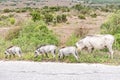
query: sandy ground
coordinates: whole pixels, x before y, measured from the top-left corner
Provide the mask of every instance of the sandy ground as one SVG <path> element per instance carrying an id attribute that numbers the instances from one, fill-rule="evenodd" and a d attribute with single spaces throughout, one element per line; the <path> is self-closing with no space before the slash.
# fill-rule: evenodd
<path id="1" fill-rule="evenodd" d="M 120 80 L 120 66 L 115 66 L 100 64 L 94 64 L 78 63 L 79 64 L 73 63 L 61 63 L 45 62 L 34 62 L 18 61 L 0 61 L 0 80 Z"/>

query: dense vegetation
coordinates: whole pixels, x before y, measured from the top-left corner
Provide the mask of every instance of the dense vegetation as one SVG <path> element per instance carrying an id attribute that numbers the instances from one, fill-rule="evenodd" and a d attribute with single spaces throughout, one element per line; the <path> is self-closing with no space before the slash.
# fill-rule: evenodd
<path id="1" fill-rule="evenodd" d="M 102 29 L 102 33 L 109 34 L 111 34 L 115 36 L 116 41 L 114 46 L 118 49 L 120 48 L 120 11 L 117 11 L 115 12 L 109 16 L 108 20 L 101 26 Z"/>
<path id="2" fill-rule="evenodd" d="M 26 23 L 25 24 L 22 29 L 22 30 L 19 31 L 18 36 L 17 34 L 15 38 L 15 35 L 12 40 L 11 40 L 13 44 L 13 45 L 17 45 L 21 47 L 24 52 L 27 52 L 34 51 L 35 48 L 41 44 L 53 44 L 57 45 L 58 44 L 58 40 L 56 36 L 52 33 L 53 32 L 48 29 L 43 21 L 39 21 L 35 22 L 31 21 L 29 21 Z"/>

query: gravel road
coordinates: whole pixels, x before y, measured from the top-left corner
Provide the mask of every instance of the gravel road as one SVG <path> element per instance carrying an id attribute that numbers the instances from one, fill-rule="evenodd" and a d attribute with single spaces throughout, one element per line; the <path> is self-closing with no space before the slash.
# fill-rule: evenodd
<path id="1" fill-rule="evenodd" d="M 46 62 L 35 62 L 19 61 L 0 61 L 0 80 L 120 80 L 120 66 L 114 66 L 99 64 L 94 64 L 78 63 L 62 63 Z"/>

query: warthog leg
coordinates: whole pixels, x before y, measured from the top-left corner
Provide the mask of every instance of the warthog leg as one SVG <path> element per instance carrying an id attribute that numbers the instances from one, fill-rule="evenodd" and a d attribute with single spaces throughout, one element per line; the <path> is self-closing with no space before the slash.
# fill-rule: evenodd
<path id="1" fill-rule="evenodd" d="M 109 58 L 110 56 L 112 60 L 113 59 L 113 55 L 114 51 L 112 50 L 112 46 L 108 45 L 110 46 L 107 46 L 107 47 L 109 51 Z"/>
<path id="2" fill-rule="evenodd" d="M 78 62 L 78 56 L 74 53 L 73 55 L 76 59 Z"/>
<path id="3" fill-rule="evenodd" d="M 53 57 L 55 58 L 55 51 L 53 51 L 51 52 Z"/>
<path id="4" fill-rule="evenodd" d="M 45 53 L 46 57 L 49 58 L 47 53 Z"/>

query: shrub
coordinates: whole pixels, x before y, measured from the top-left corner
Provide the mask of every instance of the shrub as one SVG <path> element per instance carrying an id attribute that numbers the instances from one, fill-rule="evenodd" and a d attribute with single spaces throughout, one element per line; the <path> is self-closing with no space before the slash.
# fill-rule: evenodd
<path id="1" fill-rule="evenodd" d="M 57 22 L 59 23 L 63 22 L 62 21 L 61 15 L 57 15 L 56 19 L 57 17 Z"/>
<path id="2" fill-rule="evenodd" d="M 53 12 L 61 10 L 60 9 L 60 7 L 58 6 L 54 6 L 56 7 L 52 7 L 48 8 L 51 9 L 49 10 Z"/>
<path id="3" fill-rule="evenodd" d="M 114 46 L 118 49 L 120 50 L 120 33 L 114 35 L 116 40 L 115 39 L 115 43 Z"/>
<path id="4" fill-rule="evenodd" d="M 101 9 L 100 7 L 101 11 L 108 12 L 110 11 L 110 9 L 106 7 L 101 7 Z"/>
<path id="5" fill-rule="evenodd" d="M 80 10 L 80 13 L 83 14 L 90 14 L 91 10 L 91 8 L 85 6 L 84 8 Z"/>
<path id="6" fill-rule="evenodd" d="M 66 22 L 67 20 L 67 16 L 64 14 L 62 14 L 62 22 Z"/>
<path id="7" fill-rule="evenodd" d="M 82 14 L 89 14 L 90 13 L 92 8 L 90 6 L 86 6 L 81 4 L 78 4 L 72 7 L 72 8 L 78 11 Z"/>
<path id="8" fill-rule="evenodd" d="M 39 45 L 42 44 L 53 44 L 57 45 L 58 44 L 58 40 L 56 36 L 52 33 L 53 32 L 49 30 L 46 26 L 43 21 L 39 21 L 33 22 L 34 21 L 30 21 L 26 23 L 23 28 L 19 33 L 18 37 L 13 39 L 12 42 L 12 43 L 16 45 L 16 44 L 22 47 L 23 51 L 27 52 L 32 51 L 34 51 L 34 48 Z"/>
<path id="9" fill-rule="evenodd" d="M 12 11 L 9 9 L 4 9 L 3 12 L 8 13 Z"/>
<path id="10" fill-rule="evenodd" d="M 95 13 L 93 13 L 89 15 L 93 18 L 96 18 L 97 16 L 97 14 Z"/>
<path id="11" fill-rule="evenodd" d="M 86 15 L 81 14 L 77 17 L 80 19 L 86 19 L 85 16 Z"/>
<path id="12" fill-rule="evenodd" d="M 79 11 L 83 9 L 85 7 L 83 5 L 79 4 L 76 5 L 71 8 L 78 10 Z"/>
<path id="13" fill-rule="evenodd" d="M 8 16 L 1 15 L 0 18 L 0 20 L 4 20 L 8 18 Z"/>
<path id="14" fill-rule="evenodd" d="M 9 18 L 10 23 L 13 25 L 15 22 L 15 18 Z"/>
<path id="15" fill-rule="evenodd" d="M 41 20 L 42 16 L 41 15 L 38 11 L 33 10 L 30 14 L 32 17 L 33 22 L 34 21 Z"/>
<path id="16" fill-rule="evenodd" d="M 61 11 L 64 12 L 69 12 L 70 10 L 68 7 L 64 6 L 62 8 L 61 6 Z"/>
<path id="17" fill-rule="evenodd" d="M 18 8 L 14 10 L 16 13 L 26 12 L 27 10 L 27 8 Z"/>
<path id="18" fill-rule="evenodd" d="M 53 21 L 54 16 L 52 14 L 48 13 L 49 14 L 45 14 L 44 19 L 45 17 L 45 22 L 48 23 Z"/>
<path id="19" fill-rule="evenodd" d="M 65 14 L 61 14 L 63 15 L 57 15 L 57 19 L 56 19 L 58 23 L 65 22 L 67 21 L 67 18 Z"/>

